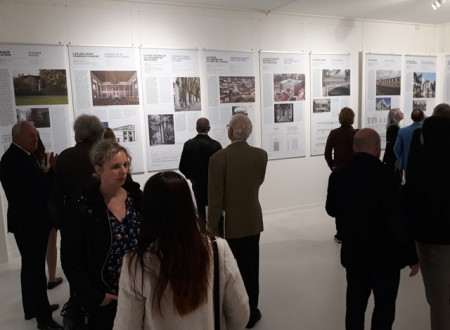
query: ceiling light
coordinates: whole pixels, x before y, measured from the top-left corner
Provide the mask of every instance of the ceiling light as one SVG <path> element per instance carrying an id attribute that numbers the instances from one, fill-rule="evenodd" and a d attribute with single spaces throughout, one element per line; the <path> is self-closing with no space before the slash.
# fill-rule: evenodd
<path id="1" fill-rule="evenodd" d="M 436 0 L 431 3 L 431 8 L 432 6 L 433 10 L 436 10 L 441 7 L 441 5 L 445 3 L 447 1 L 445 0 Z"/>

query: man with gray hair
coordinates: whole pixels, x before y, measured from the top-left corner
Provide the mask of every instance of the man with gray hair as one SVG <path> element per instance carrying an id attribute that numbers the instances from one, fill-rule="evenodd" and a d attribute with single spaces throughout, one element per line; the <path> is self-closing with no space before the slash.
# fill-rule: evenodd
<path id="1" fill-rule="evenodd" d="M 97 141 L 103 138 L 105 128 L 99 118 L 93 115 L 81 114 L 74 122 L 74 129 L 76 146 L 65 149 L 58 157 L 54 171 L 49 201 L 49 208 L 52 220 L 54 224 L 57 228 L 61 228 L 66 217 L 66 210 L 73 206 L 81 194 L 83 190 L 91 186 L 97 179 L 93 165 L 91 163 L 89 155 L 91 148 Z M 64 307 L 62 311 L 65 329 L 76 329 L 84 324 L 84 314 L 80 307 L 73 302 L 71 291 L 71 297 Z M 64 240 L 64 229 L 61 232 L 61 240 Z"/>
<path id="2" fill-rule="evenodd" d="M 14 125 L 12 129 L 12 143 L 0 160 L 0 180 L 5 192 L 8 202 L 7 220 L 9 232 L 13 233 L 21 256 L 21 271 L 20 275 L 24 316 L 26 320 L 36 318 L 38 329 L 56 330 L 63 328 L 52 319 L 52 312 L 60 306 L 50 305 L 47 293 L 47 282 L 45 270 L 45 262 L 48 238 L 51 226 L 48 213 L 47 202 L 48 176 L 43 171 L 33 153 L 38 149 L 38 132 L 33 123 L 28 121 L 23 121 Z"/>
<path id="3" fill-rule="evenodd" d="M 210 158 L 209 165 L 208 194 L 209 203 L 208 210 L 208 227 L 214 235 L 219 235 L 219 223 L 223 211 L 224 215 L 224 237 L 227 241 L 236 259 L 249 297 L 250 318 L 246 328 L 252 328 L 261 318 L 261 313 L 258 307 L 259 285 L 259 246 L 260 234 L 263 230 L 263 219 L 261 206 L 258 199 L 259 189 L 264 181 L 268 158 L 266 151 L 262 149 L 250 146 L 246 141 L 252 131 L 252 125 L 250 120 L 245 114 L 235 114 L 227 125 L 228 136 L 232 143 L 224 149 L 217 152 Z"/>
<path id="4" fill-rule="evenodd" d="M 74 129 L 76 145 L 66 149 L 59 155 L 55 166 L 54 173 L 50 195 L 50 208 L 52 219 L 55 225 L 59 227 L 64 218 L 64 208 L 74 203 L 84 189 L 90 186 L 96 180 L 94 169 L 89 158 L 89 153 L 91 148 L 94 143 L 103 137 L 104 127 L 99 118 L 93 115 L 82 114 L 74 122 Z"/>

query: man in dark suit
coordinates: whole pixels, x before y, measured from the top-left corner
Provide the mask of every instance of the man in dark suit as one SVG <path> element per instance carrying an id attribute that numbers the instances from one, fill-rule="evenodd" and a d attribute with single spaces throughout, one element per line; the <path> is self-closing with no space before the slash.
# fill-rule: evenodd
<path id="1" fill-rule="evenodd" d="M 252 328 L 261 318 L 261 313 L 258 307 L 259 285 L 259 244 L 260 234 L 263 230 L 263 220 L 262 211 L 258 196 L 260 187 L 264 181 L 268 158 L 266 151 L 262 149 L 250 146 L 246 141 L 252 131 L 252 125 L 250 120 L 246 115 L 238 114 L 232 117 L 228 126 L 228 136 L 232 143 L 226 148 L 211 156 L 209 164 L 209 174 L 208 195 L 209 199 L 208 214 L 208 227 L 216 236 L 219 232 L 219 222 L 223 211 L 225 213 L 224 230 L 224 235 L 236 259 L 249 297 L 250 317 L 247 328 Z"/>
<path id="2" fill-rule="evenodd" d="M 179 167 L 180 172 L 188 179 L 191 181 L 196 202 L 199 213 L 206 217 L 206 213 L 205 208 L 208 204 L 208 173 L 209 159 L 213 154 L 222 149 L 221 144 L 207 135 L 210 130 L 210 124 L 208 119 L 202 117 L 197 120 L 196 124 L 197 136 L 185 142 L 183 148 L 180 160 Z"/>
<path id="3" fill-rule="evenodd" d="M 52 311 L 59 307 L 55 305 L 50 306 L 47 294 L 47 283 L 45 269 L 45 261 L 48 238 L 51 227 L 47 205 L 47 188 L 48 183 L 46 175 L 42 171 L 33 153 L 37 149 L 38 139 L 38 132 L 32 122 L 23 121 L 13 126 L 12 131 L 13 142 L 3 156 L 0 162 L 0 179 L 8 201 L 7 219 L 9 232 L 13 233 L 21 256 L 22 265 L 21 273 L 22 302 L 26 320 L 36 317 L 38 329 L 45 329 L 52 330 L 63 328 L 52 319 Z"/>
<path id="4" fill-rule="evenodd" d="M 400 279 L 400 269 L 407 265 L 411 267 L 410 277 L 415 275 L 419 269 L 412 236 L 399 213 L 400 211 L 398 189 L 393 172 L 380 161 L 380 138 L 377 132 L 365 127 L 355 134 L 353 145 L 355 153 L 346 165 L 332 172 L 329 179 L 326 210 L 331 217 L 341 217 L 343 224 L 343 238 L 341 250 L 341 263 L 345 267 L 347 280 L 346 311 L 346 330 L 364 329 L 365 313 L 369 296 L 373 291 L 375 306 L 372 316 L 372 329 L 391 329 L 395 316 L 395 305 Z"/>

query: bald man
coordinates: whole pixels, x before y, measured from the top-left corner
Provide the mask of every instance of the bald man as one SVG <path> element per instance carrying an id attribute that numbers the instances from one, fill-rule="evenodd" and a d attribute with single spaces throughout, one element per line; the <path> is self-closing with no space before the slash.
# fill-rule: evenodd
<path id="1" fill-rule="evenodd" d="M 206 218 L 206 207 L 208 204 L 208 173 L 209 159 L 213 154 L 222 149 L 221 143 L 211 138 L 208 134 L 210 130 L 210 121 L 206 118 L 202 117 L 197 120 L 196 125 L 197 135 L 193 138 L 185 142 L 182 152 L 179 165 L 179 170 L 185 177 L 191 181 L 192 187 L 194 194 L 198 211 L 202 215 Z M 206 227 L 206 222 L 204 224 Z"/>
<path id="2" fill-rule="evenodd" d="M 365 312 L 369 296 L 373 291 L 375 306 L 372 316 L 372 329 L 391 329 L 395 316 L 395 305 L 400 279 L 400 269 L 409 264 L 411 268 L 411 277 L 418 272 L 417 258 L 412 237 L 399 215 L 399 204 L 397 187 L 393 173 L 380 161 L 381 141 L 377 132 L 369 128 L 363 128 L 356 133 L 353 142 L 354 154 L 346 165 L 332 172 L 329 178 L 326 211 L 330 216 L 341 218 L 343 223 L 343 239 L 341 249 L 341 263 L 346 270 L 347 278 L 346 311 L 345 330 L 364 329 Z"/>

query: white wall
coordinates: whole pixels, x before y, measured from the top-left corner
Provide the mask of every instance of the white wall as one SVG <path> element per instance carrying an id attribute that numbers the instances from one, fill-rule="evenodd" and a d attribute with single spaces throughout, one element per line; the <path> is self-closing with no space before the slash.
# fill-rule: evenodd
<path id="1" fill-rule="evenodd" d="M 3 0 L 0 4 L 0 43 L 27 43 L 96 46 L 101 45 L 188 49 L 241 50 L 318 53 L 350 53 L 352 57 L 352 88 L 351 104 L 361 118 L 360 99 L 361 76 L 359 58 L 360 53 L 386 53 L 442 56 L 443 51 L 450 49 L 450 27 L 400 23 L 346 20 L 288 15 L 267 15 L 260 13 L 204 9 L 189 7 L 131 3 L 122 3 L 117 1 L 21 0 Z M 320 205 L 324 202 L 329 171 L 322 156 L 269 161 L 266 180 L 259 193 L 264 212 L 273 212 L 304 207 Z M 143 185 L 151 173 L 133 176 Z M 306 154 L 309 155 L 309 125 L 306 134 Z M 258 122 L 254 124 L 258 142 L 261 134 Z M 0 251 L 4 251 L 4 235 L 0 235 Z M 308 123 L 310 107 L 307 99 L 306 118 Z M 3 198 L 3 215 L 6 209 Z M 255 106 L 259 109 L 259 100 Z M 0 254 L 0 261 L 5 259 Z"/>

